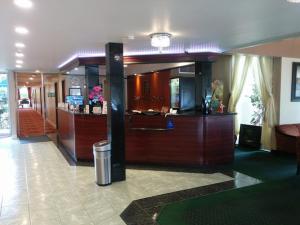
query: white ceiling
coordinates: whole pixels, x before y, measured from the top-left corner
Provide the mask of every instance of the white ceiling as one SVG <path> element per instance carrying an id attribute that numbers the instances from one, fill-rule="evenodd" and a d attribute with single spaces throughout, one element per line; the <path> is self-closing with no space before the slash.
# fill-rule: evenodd
<path id="1" fill-rule="evenodd" d="M 231 52 L 236 53 L 250 54 L 268 56 L 283 57 L 296 58 L 300 58 L 300 38 L 287 38 L 289 39 L 280 40 L 263 44 L 253 46 L 239 49 L 235 49 Z"/>
<path id="2" fill-rule="evenodd" d="M 139 0 L 33 0 L 34 7 L 28 10 L 20 9 L 13 4 L 13 0 L 0 0 L 0 69 L 15 69 L 15 50 L 14 43 L 19 40 L 26 44 L 24 63 L 24 70 L 31 71 L 38 69 L 43 71 L 54 72 L 60 64 L 74 54 L 93 53 L 103 53 L 105 42 L 123 42 L 127 53 L 157 51 L 150 46 L 149 34 L 153 32 L 169 32 L 174 35 L 171 48 L 165 50 L 180 52 L 186 50 L 193 51 L 224 51 L 239 47 L 274 39 L 297 35 L 300 31 L 300 4 L 294 4 L 288 3 L 284 0 L 190 0 L 186 1 L 180 0 L 155 0 L 149 1 Z M 15 34 L 14 29 L 18 24 L 27 27 L 30 32 L 26 37 Z M 136 40 L 128 40 L 127 35 L 134 35 Z"/>

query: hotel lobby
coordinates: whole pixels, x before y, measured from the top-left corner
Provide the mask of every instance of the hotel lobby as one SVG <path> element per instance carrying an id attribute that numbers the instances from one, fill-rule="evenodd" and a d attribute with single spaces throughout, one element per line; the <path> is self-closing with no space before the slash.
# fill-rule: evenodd
<path id="1" fill-rule="evenodd" d="M 2 31 L 0 49 L 0 225 L 263 225 L 298 225 L 300 220 L 298 201 L 300 197 L 300 29 L 299 22 L 300 0 L 211 1 L 205 0 L 187 2 L 177 1 L 132 2 L 91 0 L 87 2 L 76 0 L 71 1 L 3 0 L 0 4 L 0 26 Z"/>

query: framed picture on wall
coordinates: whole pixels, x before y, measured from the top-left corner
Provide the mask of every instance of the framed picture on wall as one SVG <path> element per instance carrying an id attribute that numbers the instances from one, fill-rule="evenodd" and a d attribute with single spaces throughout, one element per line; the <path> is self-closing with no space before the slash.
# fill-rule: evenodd
<path id="1" fill-rule="evenodd" d="M 81 96 L 81 88 L 69 88 L 69 95 L 74 96 Z"/>
<path id="2" fill-rule="evenodd" d="M 291 97 L 291 101 L 294 102 L 299 102 L 300 100 L 300 63 L 293 62 L 292 69 L 292 83 L 291 92 L 292 90 Z"/>

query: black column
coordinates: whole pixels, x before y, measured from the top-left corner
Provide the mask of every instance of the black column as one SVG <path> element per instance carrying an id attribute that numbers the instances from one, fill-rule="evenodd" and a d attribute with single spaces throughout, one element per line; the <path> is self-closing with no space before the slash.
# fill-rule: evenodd
<path id="1" fill-rule="evenodd" d="M 196 106 L 196 110 L 202 110 L 202 99 L 209 95 L 211 95 L 211 91 L 212 73 L 212 62 L 195 62 L 195 82 Z"/>
<path id="2" fill-rule="evenodd" d="M 87 87 L 89 91 L 92 90 L 93 87 L 99 85 L 99 66 L 97 65 L 94 65 L 90 66 L 85 66 L 86 82 Z"/>
<path id="3" fill-rule="evenodd" d="M 121 181 L 126 179 L 125 168 L 125 131 L 124 108 L 125 104 L 124 89 L 123 47 L 123 44 L 117 43 L 107 43 L 106 46 L 106 70 L 108 85 L 108 112 L 107 117 L 108 135 L 108 139 L 111 143 L 112 151 L 112 181 Z"/>

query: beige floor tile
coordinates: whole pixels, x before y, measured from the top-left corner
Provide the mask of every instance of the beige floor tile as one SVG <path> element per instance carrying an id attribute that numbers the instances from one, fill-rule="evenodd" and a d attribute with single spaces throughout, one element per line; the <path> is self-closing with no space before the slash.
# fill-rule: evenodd
<path id="1" fill-rule="evenodd" d="M 0 150 L 0 182 L 5 183 L 5 188 L 1 184 L 0 191 L 0 203 L 2 194 L 2 208 L 0 216 L 0 225 L 44 225 L 75 225 L 79 224 L 86 225 L 90 224 L 99 225 L 125 225 L 119 215 L 133 200 L 190 188 L 231 180 L 231 178 L 222 174 L 211 174 L 185 173 L 161 171 L 141 170 L 127 169 L 127 180 L 123 182 L 118 182 L 106 187 L 100 187 L 95 184 L 94 171 L 93 167 L 70 166 L 66 161 L 60 152 L 52 142 L 25 144 L 20 145 L 18 141 L 7 139 L 7 144 L 0 140 L 0 145 L 5 147 L 6 151 Z"/>

